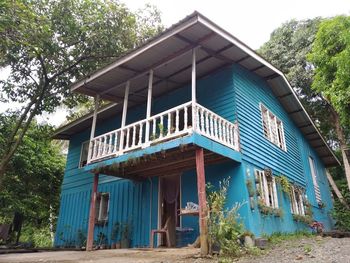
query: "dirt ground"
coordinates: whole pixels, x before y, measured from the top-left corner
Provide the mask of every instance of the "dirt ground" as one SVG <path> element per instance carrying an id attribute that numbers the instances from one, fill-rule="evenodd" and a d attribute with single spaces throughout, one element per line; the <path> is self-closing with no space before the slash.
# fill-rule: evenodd
<path id="1" fill-rule="evenodd" d="M 153 250 L 145 249 L 136 249 L 100 250 L 91 252 L 77 251 L 63 251 L 49 252 L 8 254 L 0 255 L 0 262 L 12 263 L 15 262 L 22 262 L 26 263 L 43 262 L 67 263 L 76 262 L 94 262 L 137 263 L 166 263 L 170 262 L 185 263 L 191 262 L 200 263 L 208 263 L 217 262 L 218 258 L 199 258 L 199 249 L 189 248 L 183 248 L 181 249 L 157 249 Z M 262 252 L 260 256 L 246 256 L 232 261 L 243 263 L 253 262 L 266 263 L 295 262 L 303 262 L 317 263 L 321 262 L 330 263 L 350 263 L 350 238 L 337 239 L 335 238 L 302 238 L 302 239 L 290 241 L 284 241 L 272 248 Z"/>

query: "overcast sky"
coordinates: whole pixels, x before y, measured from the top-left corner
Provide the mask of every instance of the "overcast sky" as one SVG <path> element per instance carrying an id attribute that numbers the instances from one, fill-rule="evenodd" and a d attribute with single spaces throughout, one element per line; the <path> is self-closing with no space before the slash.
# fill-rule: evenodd
<path id="1" fill-rule="evenodd" d="M 258 48 L 269 39 L 270 33 L 284 22 L 293 19 L 302 19 L 313 18 L 318 16 L 327 17 L 342 14 L 350 15 L 350 0 L 282 0 L 242 0 L 238 1 L 232 0 L 213 0 L 209 1 L 205 0 L 177 0 L 173 1 L 167 0 L 120 0 L 133 10 L 141 9 L 147 2 L 156 6 L 161 11 L 163 24 L 168 27 L 177 22 L 194 11 L 198 11 L 254 49 Z M 47 121 L 52 124 L 57 125 L 61 124 L 65 119 L 66 111 L 60 108 L 56 114 L 39 118 L 40 121 Z M 6 72 L 0 70 L 0 79 L 6 75 Z M 7 107 L 0 103 L 0 111 L 2 111 Z"/>

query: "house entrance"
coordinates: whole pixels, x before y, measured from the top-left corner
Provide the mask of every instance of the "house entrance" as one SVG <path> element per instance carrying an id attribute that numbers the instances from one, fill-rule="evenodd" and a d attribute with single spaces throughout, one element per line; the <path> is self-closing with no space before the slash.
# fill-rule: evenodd
<path id="1" fill-rule="evenodd" d="M 162 228 L 167 224 L 168 229 L 169 233 L 170 244 L 171 248 L 176 246 L 176 227 L 181 227 L 179 212 L 181 205 L 181 178 L 179 174 L 160 177 L 160 184 L 159 207 L 160 211 L 159 212 L 160 218 L 159 222 Z M 162 237 L 157 243 L 165 247 L 166 243 L 166 238 Z"/>

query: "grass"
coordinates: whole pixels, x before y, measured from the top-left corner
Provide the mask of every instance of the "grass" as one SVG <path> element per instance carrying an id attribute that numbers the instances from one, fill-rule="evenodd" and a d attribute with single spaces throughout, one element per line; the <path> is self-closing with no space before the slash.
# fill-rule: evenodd
<path id="1" fill-rule="evenodd" d="M 291 240 L 289 241 L 295 240 L 299 240 L 297 239 L 308 237 L 312 237 L 316 235 L 306 231 L 297 231 L 299 232 L 289 233 L 278 232 L 271 234 L 273 235 L 267 236 L 265 235 L 264 237 L 268 239 L 268 240 L 271 245 L 275 245 L 281 243 L 282 241 Z"/>

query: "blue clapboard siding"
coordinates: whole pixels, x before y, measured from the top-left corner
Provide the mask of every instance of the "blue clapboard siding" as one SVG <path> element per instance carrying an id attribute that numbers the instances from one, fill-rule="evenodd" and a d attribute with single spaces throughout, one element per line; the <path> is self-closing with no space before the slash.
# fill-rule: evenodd
<path id="1" fill-rule="evenodd" d="M 76 242 L 79 229 L 86 234 L 89 212 L 90 197 L 93 179 L 93 175 L 84 171 L 84 169 L 78 168 L 82 143 L 88 140 L 90 136 L 90 129 L 86 130 L 73 136 L 70 141 L 65 174 L 62 186 L 61 203 L 55 241 L 55 245 L 64 245 L 63 239 L 67 241 Z M 100 175 L 99 182 L 99 191 L 111 192 L 110 215 L 110 221 L 120 221 L 122 218 L 131 217 L 134 225 L 133 238 L 132 246 L 144 246 L 148 244 L 150 228 L 150 215 L 152 215 L 152 228 L 156 228 L 158 203 L 157 198 L 157 179 L 153 179 L 154 181 L 152 208 L 152 214 L 149 210 L 150 204 L 150 184 L 147 182 L 140 184 L 135 184 L 130 181 L 104 175 Z M 223 70 L 197 81 L 198 90 L 198 102 L 220 115 L 232 121 L 235 119 L 235 105 L 233 97 L 234 93 L 232 79 L 232 68 L 227 68 Z M 191 87 L 187 85 L 174 91 L 154 100 L 152 107 L 152 114 L 155 114 L 191 100 Z M 120 127 L 120 119 L 121 115 L 120 113 L 107 120 L 97 123 L 96 131 L 96 135 L 104 133 Z M 146 106 L 142 105 L 128 110 L 127 119 L 127 124 L 146 118 Z M 95 231 L 95 240 L 99 232 L 104 232 L 109 239 L 113 223 L 102 229 L 98 226 Z M 189 199 L 196 200 L 196 189 L 194 192 L 193 183 L 186 185 L 193 196 Z M 196 176 L 188 180 L 195 180 Z M 199 223 L 195 219 L 195 224 Z"/>
<path id="2" fill-rule="evenodd" d="M 280 174 L 287 176 L 289 180 L 305 187 L 308 199 L 312 206 L 314 220 L 323 222 L 326 228 L 330 229 L 333 223 L 329 214 L 332 208 L 332 203 L 331 194 L 325 172 L 325 168 L 323 163 L 304 137 L 301 132 L 295 125 L 272 92 L 265 80 L 237 65 L 233 66 L 233 79 L 237 109 L 237 116 L 239 123 L 241 148 L 242 154 L 242 168 L 246 178 L 253 180 L 255 169 L 263 169 L 267 167 L 271 168 L 276 176 Z M 249 218 L 247 227 L 258 236 L 275 232 L 290 232 L 309 228 L 301 223 L 293 221 L 290 209 L 290 199 L 278 188 L 278 195 L 279 205 L 284 212 L 284 216 L 281 218 L 270 216 L 262 216 L 257 208 L 246 210 L 244 214 Z M 284 151 L 273 144 L 264 137 L 262 123 L 260 107 L 261 102 L 280 119 L 283 121 L 287 151 Z M 322 201 L 326 204 L 326 209 L 319 209 L 315 197 L 313 183 L 308 159 L 309 155 L 313 158 L 315 162 L 321 194 Z M 248 192 L 245 197 L 248 198 Z"/>
<path id="3" fill-rule="evenodd" d="M 245 226 L 257 236 L 278 231 L 289 232 L 306 228 L 303 224 L 294 222 L 290 210 L 290 201 L 279 189 L 278 198 L 285 215 L 281 218 L 261 216 L 256 206 L 252 211 L 250 207 L 246 179 L 254 179 L 254 169 L 272 168 L 274 174 L 282 174 L 287 176 L 289 180 L 306 187 L 308 198 L 313 206 L 313 210 L 315 219 L 323 222 L 328 229 L 333 225 L 329 215 L 332 205 L 331 197 L 323 163 L 284 110 L 263 79 L 239 66 L 235 65 L 223 69 L 211 75 L 197 81 L 197 100 L 202 105 L 231 121 L 239 120 L 241 152 L 239 159 L 243 162 L 230 162 L 205 167 L 206 179 L 217 187 L 220 180 L 231 176 L 231 182 L 228 192 L 227 208 L 231 207 L 237 202 L 242 205 L 239 211 Z M 95 231 L 95 239 L 100 231 L 105 233 L 108 240 L 114 223 L 127 220 L 131 220 L 133 224 L 133 232 L 132 245 L 137 247 L 148 246 L 150 228 L 157 228 L 158 208 L 158 182 L 157 178 L 152 179 L 153 191 L 151 200 L 151 183 L 147 181 L 140 183 L 135 183 L 110 176 L 100 175 L 99 186 L 99 191 L 111 192 L 111 200 L 109 214 L 109 223 L 105 228 L 97 227 Z M 81 146 L 83 142 L 89 139 L 90 129 L 71 137 L 64 180 L 62 185 L 61 204 L 57 228 L 55 245 L 64 245 L 62 239 L 67 241 L 76 242 L 78 230 L 87 231 L 90 197 L 93 177 L 90 173 L 78 168 Z M 282 150 L 264 138 L 259 103 L 264 105 L 283 121 L 287 148 L 286 152 Z M 189 101 L 191 97 L 190 86 L 184 86 L 153 101 L 152 115 Z M 197 202 L 197 184 L 195 170 L 184 172 L 181 179 L 182 191 L 182 197 L 181 201 L 183 206 L 189 201 Z M 326 206 L 323 210 L 318 208 L 315 199 L 310 169 L 307 156 L 312 156 L 315 160 L 322 199 Z M 98 124 L 96 135 L 118 128 L 120 124 L 120 113 L 115 116 Z M 145 104 L 128 110 L 127 123 L 133 122 L 145 118 Z M 198 235 L 198 217 L 182 217 L 182 227 L 191 227 Z M 220 154 L 225 152 L 224 147 L 216 147 L 212 150 Z M 192 136 L 198 142 L 203 138 L 199 135 Z"/>
<path id="4" fill-rule="evenodd" d="M 298 137 L 300 133 L 272 92 L 267 83 L 256 75 L 236 65 L 234 68 L 234 86 L 236 94 L 237 106 L 237 112 L 240 132 L 241 148 L 244 159 L 260 167 L 271 167 L 275 173 L 285 175 L 291 180 L 305 186 L 305 181 L 303 168 L 301 158 L 300 146 L 298 143 Z M 262 125 L 262 121 L 260 107 L 261 102 L 280 119 L 282 120 L 284 128 L 287 151 L 282 150 L 264 137 Z"/>

